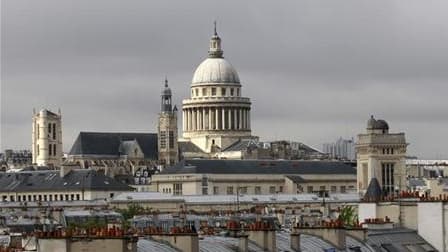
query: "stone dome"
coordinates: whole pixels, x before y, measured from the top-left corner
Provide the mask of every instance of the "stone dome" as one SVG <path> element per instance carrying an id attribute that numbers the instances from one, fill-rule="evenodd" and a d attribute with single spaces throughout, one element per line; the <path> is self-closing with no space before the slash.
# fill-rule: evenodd
<path id="1" fill-rule="evenodd" d="M 379 129 L 384 130 L 382 129 L 388 130 L 389 128 L 388 123 L 384 120 L 380 119 L 376 120 L 372 115 L 371 117 L 367 123 L 367 129 Z"/>
<path id="2" fill-rule="evenodd" d="M 376 124 L 376 128 L 379 129 L 389 129 L 388 123 L 384 120 L 377 120 Z"/>
<path id="3" fill-rule="evenodd" d="M 240 82 L 238 74 L 234 68 L 226 59 L 222 58 L 207 58 L 198 66 L 193 76 L 192 84 L 218 84 L 222 83 L 223 84 L 235 83 L 239 84 Z"/>

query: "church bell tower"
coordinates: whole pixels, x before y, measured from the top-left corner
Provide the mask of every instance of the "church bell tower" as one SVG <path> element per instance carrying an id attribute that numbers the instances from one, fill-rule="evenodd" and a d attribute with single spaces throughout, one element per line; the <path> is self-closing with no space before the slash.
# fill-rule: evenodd
<path id="1" fill-rule="evenodd" d="M 158 156 L 160 164 L 166 166 L 174 165 L 178 161 L 179 157 L 178 150 L 178 141 L 177 118 L 177 107 L 172 105 L 172 94 L 171 90 L 168 85 L 168 81 L 166 78 L 164 88 L 161 94 L 161 110 L 159 114 L 158 131 Z"/>

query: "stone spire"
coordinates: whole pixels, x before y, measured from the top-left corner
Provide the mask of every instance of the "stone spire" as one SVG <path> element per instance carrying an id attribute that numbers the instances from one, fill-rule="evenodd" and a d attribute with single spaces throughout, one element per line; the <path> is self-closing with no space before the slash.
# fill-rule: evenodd
<path id="1" fill-rule="evenodd" d="M 208 52 L 209 56 L 209 58 L 223 58 L 223 52 L 221 48 L 221 40 L 217 33 L 216 24 L 216 20 L 214 23 L 214 34 L 211 39 L 210 42 L 210 47 Z"/>

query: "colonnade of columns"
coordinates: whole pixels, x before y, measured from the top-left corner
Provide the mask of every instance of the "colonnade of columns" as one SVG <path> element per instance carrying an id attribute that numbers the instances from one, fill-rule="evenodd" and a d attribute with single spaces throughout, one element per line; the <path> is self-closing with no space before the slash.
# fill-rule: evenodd
<path id="1" fill-rule="evenodd" d="M 183 109 L 183 131 L 212 130 L 250 130 L 250 108 L 232 107 L 198 107 L 196 108 L 187 108 Z"/>

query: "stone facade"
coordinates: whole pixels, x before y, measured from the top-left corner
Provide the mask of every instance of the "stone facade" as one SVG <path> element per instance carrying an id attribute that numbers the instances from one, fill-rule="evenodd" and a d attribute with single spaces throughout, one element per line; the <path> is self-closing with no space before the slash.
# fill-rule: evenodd
<path id="1" fill-rule="evenodd" d="M 41 109 L 38 113 L 33 112 L 32 127 L 32 163 L 39 166 L 60 167 L 62 160 L 63 151 L 62 148 L 62 135 L 61 112 L 57 114 L 45 109 Z"/>
<path id="2" fill-rule="evenodd" d="M 172 107 L 172 95 L 171 90 L 168 86 L 168 82 L 169 81 L 165 80 L 165 87 L 162 92 L 161 99 L 161 111 L 159 115 L 158 130 L 158 153 L 159 163 L 162 165 L 174 165 L 179 160 L 178 149 L 178 140 L 177 117 L 177 110 L 176 106 Z"/>
<path id="3" fill-rule="evenodd" d="M 210 42 L 209 57 L 200 64 L 196 70 L 191 85 L 191 98 L 183 100 L 182 114 L 183 120 L 182 126 L 184 139 L 190 141 L 200 148 L 204 153 L 212 153 L 221 151 L 241 139 L 251 138 L 251 131 L 250 118 L 251 104 L 250 99 L 242 96 L 242 87 L 237 72 L 228 61 L 223 58 L 223 52 L 221 48 L 221 39 L 217 34 L 215 28 L 215 33 L 212 37 Z"/>
<path id="4" fill-rule="evenodd" d="M 406 170 L 405 161 L 407 145 L 404 133 L 389 133 L 389 125 L 383 120 L 377 120 L 372 117 L 368 120 L 367 133 L 358 135 L 356 146 L 357 156 L 357 170 L 358 192 L 364 195 L 372 178 L 376 178 L 380 185 L 384 195 L 386 195 L 406 189 Z"/>
<path id="5" fill-rule="evenodd" d="M 321 190 L 325 190 L 334 193 L 345 193 L 355 189 L 356 185 L 356 176 L 347 174 L 335 175 L 337 174 L 327 175 L 301 175 L 303 181 L 299 183 L 292 181 L 288 176 L 280 174 L 250 174 L 245 175 L 237 174 L 172 174 L 170 175 L 159 175 L 153 176 L 151 187 L 151 191 L 155 191 L 173 195 L 236 195 L 237 190 L 242 194 L 253 194 L 257 195 L 276 194 L 291 194 L 314 193 Z"/>

